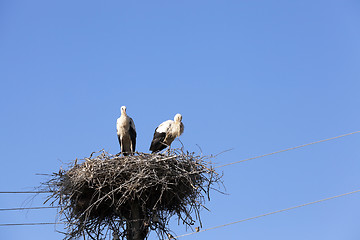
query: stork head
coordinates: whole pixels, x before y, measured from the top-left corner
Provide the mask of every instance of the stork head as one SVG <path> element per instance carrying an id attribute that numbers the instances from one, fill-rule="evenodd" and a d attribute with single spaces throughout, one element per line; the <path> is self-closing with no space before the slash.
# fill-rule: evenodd
<path id="1" fill-rule="evenodd" d="M 121 114 L 127 115 L 126 114 L 126 106 L 122 106 L 121 109 Z"/>
<path id="2" fill-rule="evenodd" d="M 174 118 L 174 121 L 177 122 L 181 122 L 182 120 L 182 115 L 180 114 L 176 114 Z"/>

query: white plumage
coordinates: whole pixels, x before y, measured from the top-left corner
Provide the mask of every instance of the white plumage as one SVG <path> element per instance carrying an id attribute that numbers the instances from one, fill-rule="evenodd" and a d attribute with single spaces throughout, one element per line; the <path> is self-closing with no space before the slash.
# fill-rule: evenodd
<path id="1" fill-rule="evenodd" d="M 121 150 L 121 154 L 122 152 L 124 156 L 126 156 L 134 152 L 135 152 L 136 142 L 136 137 L 137 135 L 135 125 L 133 119 L 128 116 L 126 112 L 126 106 L 122 106 L 121 109 L 121 115 L 117 120 L 116 126 L 117 130 L 117 134 Z"/>
<path id="2" fill-rule="evenodd" d="M 152 153 L 160 151 L 171 145 L 172 142 L 183 133 L 184 129 L 184 126 L 182 122 L 182 115 L 180 114 L 176 114 L 174 118 L 174 122 L 173 120 L 168 120 L 160 124 L 155 130 L 152 142 L 150 148 L 152 152 Z"/>

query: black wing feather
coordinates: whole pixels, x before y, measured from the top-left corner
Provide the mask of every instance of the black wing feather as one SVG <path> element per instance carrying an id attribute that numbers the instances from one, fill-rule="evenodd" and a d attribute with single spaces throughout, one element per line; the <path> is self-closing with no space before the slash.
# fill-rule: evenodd
<path id="1" fill-rule="evenodd" d="M 160 151 L 166 148 L 168 146 L 162 142 L 165 140 L 166 134 L 165 132 L 160 133 L 155 130 L 155 131 L 152 142 L 151 141 L 150 151 L 152 151 L 152 153 Z"/>
<path id="2" fill-rule="evenodd" d="M 129 132 L 130 137 L 132 144 L 132 152 L 135 152 L 136 144 L 136 140 L 137 134 L 134 128 L 130 127 Z"/>

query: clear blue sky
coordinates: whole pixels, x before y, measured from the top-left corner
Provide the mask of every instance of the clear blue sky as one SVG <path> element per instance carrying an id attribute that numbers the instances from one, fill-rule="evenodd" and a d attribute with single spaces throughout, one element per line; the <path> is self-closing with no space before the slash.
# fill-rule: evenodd
<path id="1" fill-rule="evenodd" d="M 64 163 L 87 156 L 93 151 L 103 149 L 116 154 L 119 150 L 115 129 L 116 118 L 120 115 L 120 107 L 126 104 L 128 114 L 134 119 L 138 133 L 137 150 L 147 152 L 156 126 L 178 113 L 182 114 L 186 132 L 180 137 L 187 150 L 199 152 L 197 144 L 202 148 L 203 153 L 208 155 L 234 148 L 215 159 L 218 165 L 302 144 L 359 130 L 360 50 L 360 2 L 355 0 L 293 1 L 187 1 L 47 1 L 43 0 L 25 1 L 0 1 L 0 73 L 1 89 L 0 102 L 1 150 L 0 191 L 31 190 L 47 179 L 35 173 L 51 173 L 57 171 Z M 359 176 L 360 168 L 359 154 L 360 134 L 223 168 L 227 195 L 213 194 L 208 206 L 212 212 L 203 211 L 203 226 L 207 228 L 351 191 L 360 188 Z M 312 240 L 359 239 L 360 194 L 346 197 L 198 234 L 183 239 Z M 53 226 L 0 227 L 0 239 L 63 239 Z M 0 212 L 0 223 L 51 222 L 56 221 L 56 210 L 34 210 L 23 212 Z M 44 195 L 30 200 L 28 195 L 2 195 L 0 197 L 0 208 L 41 205 Z M 185 233 L 185 228 L 174 226 L 178 235 Z"/>

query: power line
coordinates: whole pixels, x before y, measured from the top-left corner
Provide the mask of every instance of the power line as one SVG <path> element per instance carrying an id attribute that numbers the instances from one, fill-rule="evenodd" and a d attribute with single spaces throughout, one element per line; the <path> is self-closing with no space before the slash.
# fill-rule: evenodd
<path id="1" fill-rule="evenodd" d="M 360 131 L 356 131 L 354 132 L 353 132 L 341 135 L 334 137 L 321 140 L 305 144 L 289 148 L 281 150 L 266 154 L 253 157 L 230 163 L 221 165 L 219 166 L 215 166 L 214 169 L 217 168 L 223 167 L 239 163 L 255 159 L 280 153 L 304 147 L 315 144 L 332 140 L 343 137 L 358 133 L 360 133 Z"/>
<path id="2" fill-rule="evenodd" d="M 214 169 L 223 167 L 239 163 L 264 157 L 292 150 L 299 148 L 300 148 L 315 144 L 328 141 L 347 136 L 352 135 L 358 133 L 360 133 L 360 131 L 357 131 L 353 132 L 341 135 L 334 137 L 321 140 L 305 144 L 289 148 L 281 150 L 266 154 L 253 157 L 241 160 L 234 162 L 221 165 L 213 167 Z M 52 193 L 52 191 L 0 191 L 0 194 L 22 194 L 33 193 L 37 194 L 44 193 Z"/>
<path id="3" fill-rule="evenodd" d="M 52 193 L 52 191 L 1 191 L 0 194 L 21 194 L 36 193 Z"/>
<path id="4" fill-rule="evenodd" d="M 59 208 L 55 206 L 49 206 L 47 207 L 36 207 L 20 208 L 4 208 L 0 209 L 0 211 L 5 211 L 20 210 L 29 210 L 42 209 L 46 209 Z"/>
<path id="5" fill-rule="evenodd" d="M 197 232 L 193 232 L 189 233 L 174 237 L 172 238 L 177 239 L 186 236 L 215 229 L 231 225 L 247 221 L 263 217 L 274 214 L 282 212 L 287 211 L 298 208 L 322 202 L 333 199 L 345 196 L 356 193 L 360 192 L 360 189 L 354 191 L 327 198 L 315 201 L 308 203 L 303 204 L 296 206 L 283 209 L 268 213 L 267 213 L 253 217 L 248 218 L 233 222 L 217 226 L 201 230 Z"/>
<path id="6" fill-rule="evenodd" d="M 176 239 L 194 234 L 211 230 L 231 225 L 251 220 L 259 218 L 278 213 L 287 211 L 306 206 L 318 203 L 337 198 L 360 192 L 360 189 L 354 191 L 334 196 L 323 199 L 322 199 L 308 203 L 303 204 L 292 207 L 287 208 L 264 214 L 248 218 L 233 222 L 213 227 L 201 230 L 197 232 L 193 232 L 174 237 L 172 239 Z M 26 226 L 43 225 L 47 225 L 64 224 L 63 222 L 53 223 L 46 223 L 42 222 L 44 223 L 18 223 L 0 224 L 0 228 L 2 226 Z"/>
<path id="7" fill-rule="evenodd" d="M 319 143 L 328 141 L 347 136 L 358 133 L 360 133 L 360 131 L 356 131 L 349 133 L 345 134 L 334 137 L 321 140 L 289 148 L 262 155 L 257 156 L 230 163 L 214 167 L 214 168 L 218 168 L 227 166 L 247 161 L 252 160 L 263 157 L 273 155 L 279 153 L 288 151 L 300 148 Z M 281 212 L 308 205 L 324 201 L 358 192 L 360 191 L 360 189 L 356 191 L 352 192 L 325 199 L 320 200 L 313 202 L 297 206 L 290 208 L 277 211 L 246 219 L 231 223 L 199 231 L 201 232 L 229 225 L 257 218 Z M 0 194 L 26 194 L 30 193 L 33 194 L 48 193 L 52 193 L 52 191 L 1 191 Z M 0 209 L 0 211 L 21 210 L 31 209 L 35 209 L 58 208 L 56 207 L 32 207 L 30 208 L 14 208 Z M 24 224 L 0 224 L 0 226 L 9 226 L 26 225 L 30 225 L 57 224 L 55 223 L 28 223 Z M 177 238 L 195 233 L 191 233 L 183 235 L 176 237 Z"/>
<path id="8" fill-rule="evenodd" d="M 4 224 L 0 224 L 0 226 L 26 226 L 41 225 L 48 225 L 63 224 L 62 222 L 58 223 L 54 223 L 45 222 L 41 223 L 16 223 Z"/>

